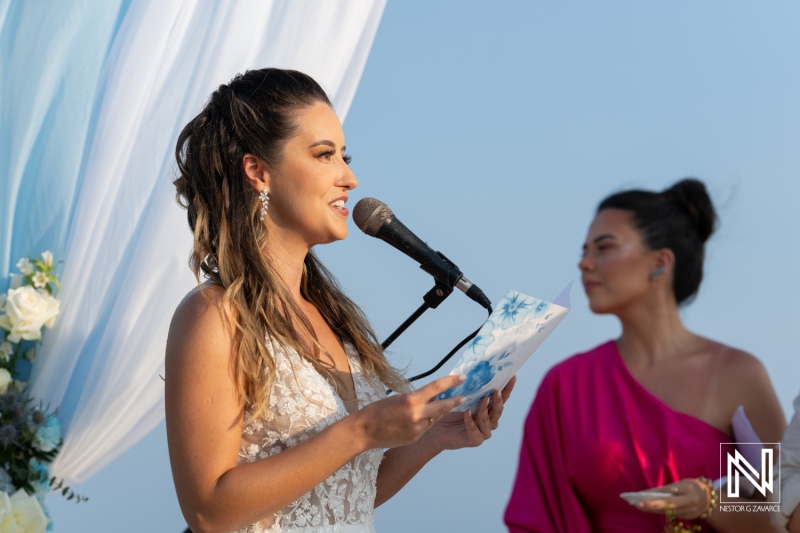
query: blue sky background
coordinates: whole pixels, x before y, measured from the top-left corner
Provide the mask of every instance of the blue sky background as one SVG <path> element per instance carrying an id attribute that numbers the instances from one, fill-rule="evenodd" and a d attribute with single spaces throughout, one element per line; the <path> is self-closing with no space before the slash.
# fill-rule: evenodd
<path id="1" fill-rule="evenodd" d="M 368 195 L 385 201 L 406 225 L 451 259 L 496 302 L 508 288 L 550 300 L 579 275 L 576 266 L 585 233 L 599 199 L 628 186 L 661 189 L 688 175 L 705 180 L 720 213 L 721 227 L 709 243 L 706 276 L 698 299 L 682 313 L 690 329 L 758 355 L 770 374 L 787 417 L 800 386 L 800 365 L 797 344 L 800 248 L 797 202 L 800 192 L 800 4 L 787 1 L 616 2 L 426 2 L 416 1 L 388 2 L 362 81 L 344 127 L 359 184 L 350 204 Z M 375 512 L 380 533 L 415 531 L 503 531 L 501 518 L 514 476 L 523 420 L 543 373 L 555 362 L 619 334 L 616 319 L 591 315 L 579 284 L 572 291 L 573 311 L 520 372 L 518 386 L 495 436 L 480 448 L 442 454 L 426 467 L 400 494 Z M 180 532 L 185 525 L 174 494 L 163 425 L 79 489 L 91 501 L 77 505 L 54 496 L 47 498 L 59 532 Z M 419 306 L 433 281 L 408 258 L 353 227 L 347 240 L 317 250 L 351 295 L 369 315 L 382 339 Z M 413 374 L 426 369 L 484 320 L 484 310 L 457 292 L 436 310 L 427 312 L 392 348 L 391 360 Z"/>

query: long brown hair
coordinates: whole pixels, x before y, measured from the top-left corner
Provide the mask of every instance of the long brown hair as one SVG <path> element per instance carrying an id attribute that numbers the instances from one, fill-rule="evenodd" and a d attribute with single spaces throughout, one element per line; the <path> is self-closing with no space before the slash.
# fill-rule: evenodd
<path id="1" fill-rule="evenodd" d="M 178 204 L 187 209 L 189 225 L 194 235 L 194 245 L 189 265 L 200 283 L 201 274 L 224 288 L 223 309 L 229 309 L 234 342 L 231 365 L 240 396 L 255 419 L 264 413 L 276 366 L 270 344 L 275 343 L 295 350 L 341 391 L 342 382 L 321 355 L 321 347 L 310 323 L 281 281 L 268 259 L 269 239 L 267 227 L 260 219 L 260 203 L 257 192 L 247 181 L 243 167 L 244 154 L 251 153 L 271 164 L 279 163 L 285 142 L 297 133 L 294 113 L 318 102 L 331 103 L 324 91 L 311 77 L 296 71 L 268 68 L 237 75 L 229 84 L 220 86 L 211 96 L 201 112 L 185 126 L 177 140 L 176 155 L 179 175 L 174 181 Z M 337 336 L 352 343 L 358 351 L 365 374 L 374 377 L 393 390 L 408 390 L 408 383 L 386 360 L 374 333 L 362 312 L 342 291 L 333 277 L 313 253 L 309 252 L 305 258 L 301 284 L 302 297 L 314 304 Z"/>

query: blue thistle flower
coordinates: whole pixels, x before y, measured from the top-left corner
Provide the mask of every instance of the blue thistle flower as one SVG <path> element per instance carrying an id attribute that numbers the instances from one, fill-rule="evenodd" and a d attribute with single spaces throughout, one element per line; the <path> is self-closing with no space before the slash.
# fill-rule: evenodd
<path id="1" fill-rule="evenodd" d="M 39 410 L 35 410 L 31 412 L 30 419 L 31 423 L 36 427 L 40 426 L 44 423 L 45 419 L 45 415 Z"/>
<path id="2" fill-rule="evenodd" d="M 19 406 L 14 406 L 16 407 L 7 408 L 3 411 L 6 418 L 11 422 L 16 422 L 20 420 L 24 417 L 24 413 L 23 409 Z"/>
<path id="3" fill-rule="evenodd" d="M 2 395 L 2 405 L 6 408 L 13 408 L 17 406 L 19 401 L 19 396 L 13 392 L 9 392 Z"/>
<path id="4" fill-rule="evenodd" d="M 9 424 L 4 425 L 0 426 L 0 445 L 8 446 L 14 442 L 18 434 L 17 430 L 14 426 Z"/>

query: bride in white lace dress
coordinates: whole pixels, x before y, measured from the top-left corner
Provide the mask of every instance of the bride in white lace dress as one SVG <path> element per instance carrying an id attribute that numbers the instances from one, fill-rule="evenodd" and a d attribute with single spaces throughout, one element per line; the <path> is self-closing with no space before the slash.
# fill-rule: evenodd
<path id="1" fill-rule="evenodd" d="M 349 168 L 341 126 L 325 93 L 314 80 L 296 71 L 264 69 L 241 74 L 213 93 L 203 110 L 184 128 L 177 142 L 178 177 L 175 181 L 179 203 L 186 208 L 195 243 L 189 263 L 198 278 L 207 280 L 185 298 L 173 316 L 166 351 L 166 417 L 171 466 L 181 509 L 193 532 L 324 532 L 365 533 L 374 531 L 374 508 L 392 497 L 430 460 L 443 450 L 479 445 L 492 435 L 514 383 L 482 402 L 475 415 L 451 412 L 461 398 L 433 401 L 438 394 L 460 383 L 460 378 L 449 375 L 410 393 L 408 383 L 388 364 L 366 319 L 341 290 L 313 253 L 311 247 L 343 239 L 347 234 L 345 203 L 358 182 Z M 385 397 L 386 387 L 402 392 Z"/>

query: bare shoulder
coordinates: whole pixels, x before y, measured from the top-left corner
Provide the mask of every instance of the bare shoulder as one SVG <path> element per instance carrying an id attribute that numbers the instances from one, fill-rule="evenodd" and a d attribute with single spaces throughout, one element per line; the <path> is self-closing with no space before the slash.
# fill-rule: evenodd
<path id="1" fill-rule="evenodd" d="M 755 377 L 767 377 L 767 370 L 762 362 L 757 357 L 752 354 L 725 344 L 713 342 L 719 352 L 722 362 L 722 369 L 731 379 L 744 378 L 751 380 Z"/>
<path id="2" fill-rule="evenodd" d="M 190 393 L 194 389 L 223 389 L 229 391 L 235 388 L 235 379 L 232 372 L 232 358 L 233 343 L 232 330 L 226 317 L 229 315 L 223 301 L 224 289 L 216 285 L 205 285 L 203 289 L 197 288 L 189 292 L 176 309 L 170 325 L 167 341 L 165 357 L 165 378 L 168 397 L 175 393 Z"/>
<path id="3" fill-rule="evenodd" d="M 785 417 L 765 366 L 757 357 L 745 351 L 719 343 L 714 343 L 717 347 L 719 375 L 720 398 L 728 404 L 731 415 L 739 405 L 743 406 L 746 413 L 758 435 L 766 442 L 778 442 L 785 429 Z"/>
<path id="4" fill-rule="evenodd" d="M 175 327 L 179 327 L 189 326 L 198 320 L 214 320 L 215 316 L 221 318 L 220 310 L 223 311 L 223 303 L 224 289 L 218 285 L 212 284 L 207 284 L 202 287 L 196 287 L 186 294 L 176 309 L 171 322 L 171 330 Z"/>
<path id="5" fill-rule="evenodd" d="M 715 342 L 713 343 L 719 358 L 719 367 L 722 375 L 726 380 L 746 389 L 768 386 L 771 388 L 767 371 L 762 362 L 755 356 L 747 352 L 734 347 Z"/>
<path id="6" fill-rule="evenodd" d="M 222 345 L 230 345 L 230 335 L 225 318 L 227 310 L 223 303 L 224 289 L 217 285 L 209 284 L 202 288 L 196 287 L 186 295 L 174 312 L 169 330 L 166 355 L 168 365 L 171 359 L 188 357 L 197 352 L 194 348 L 199 344 L 206 346 L 212 345 L 218 348 Z"/>
<path id="7" fill-rule="evenodd" d="M 225 317 L 223 298 L 224 290 L 218 286 L 206 285 L 202 291 L 199 287 L 187 294 L 174 313 L 167 340 L 165 363 L 165 395 L 168 435 L 177 428 L 182 428 L 177 434 L 184 435 L 201 427 L 206 429 L 206 437 L 216 419 L 220 427 L 229 428 L 232 420 L 237 420 L 241 406 L 232 365 L 233 345 L 231 330 Z"/>

